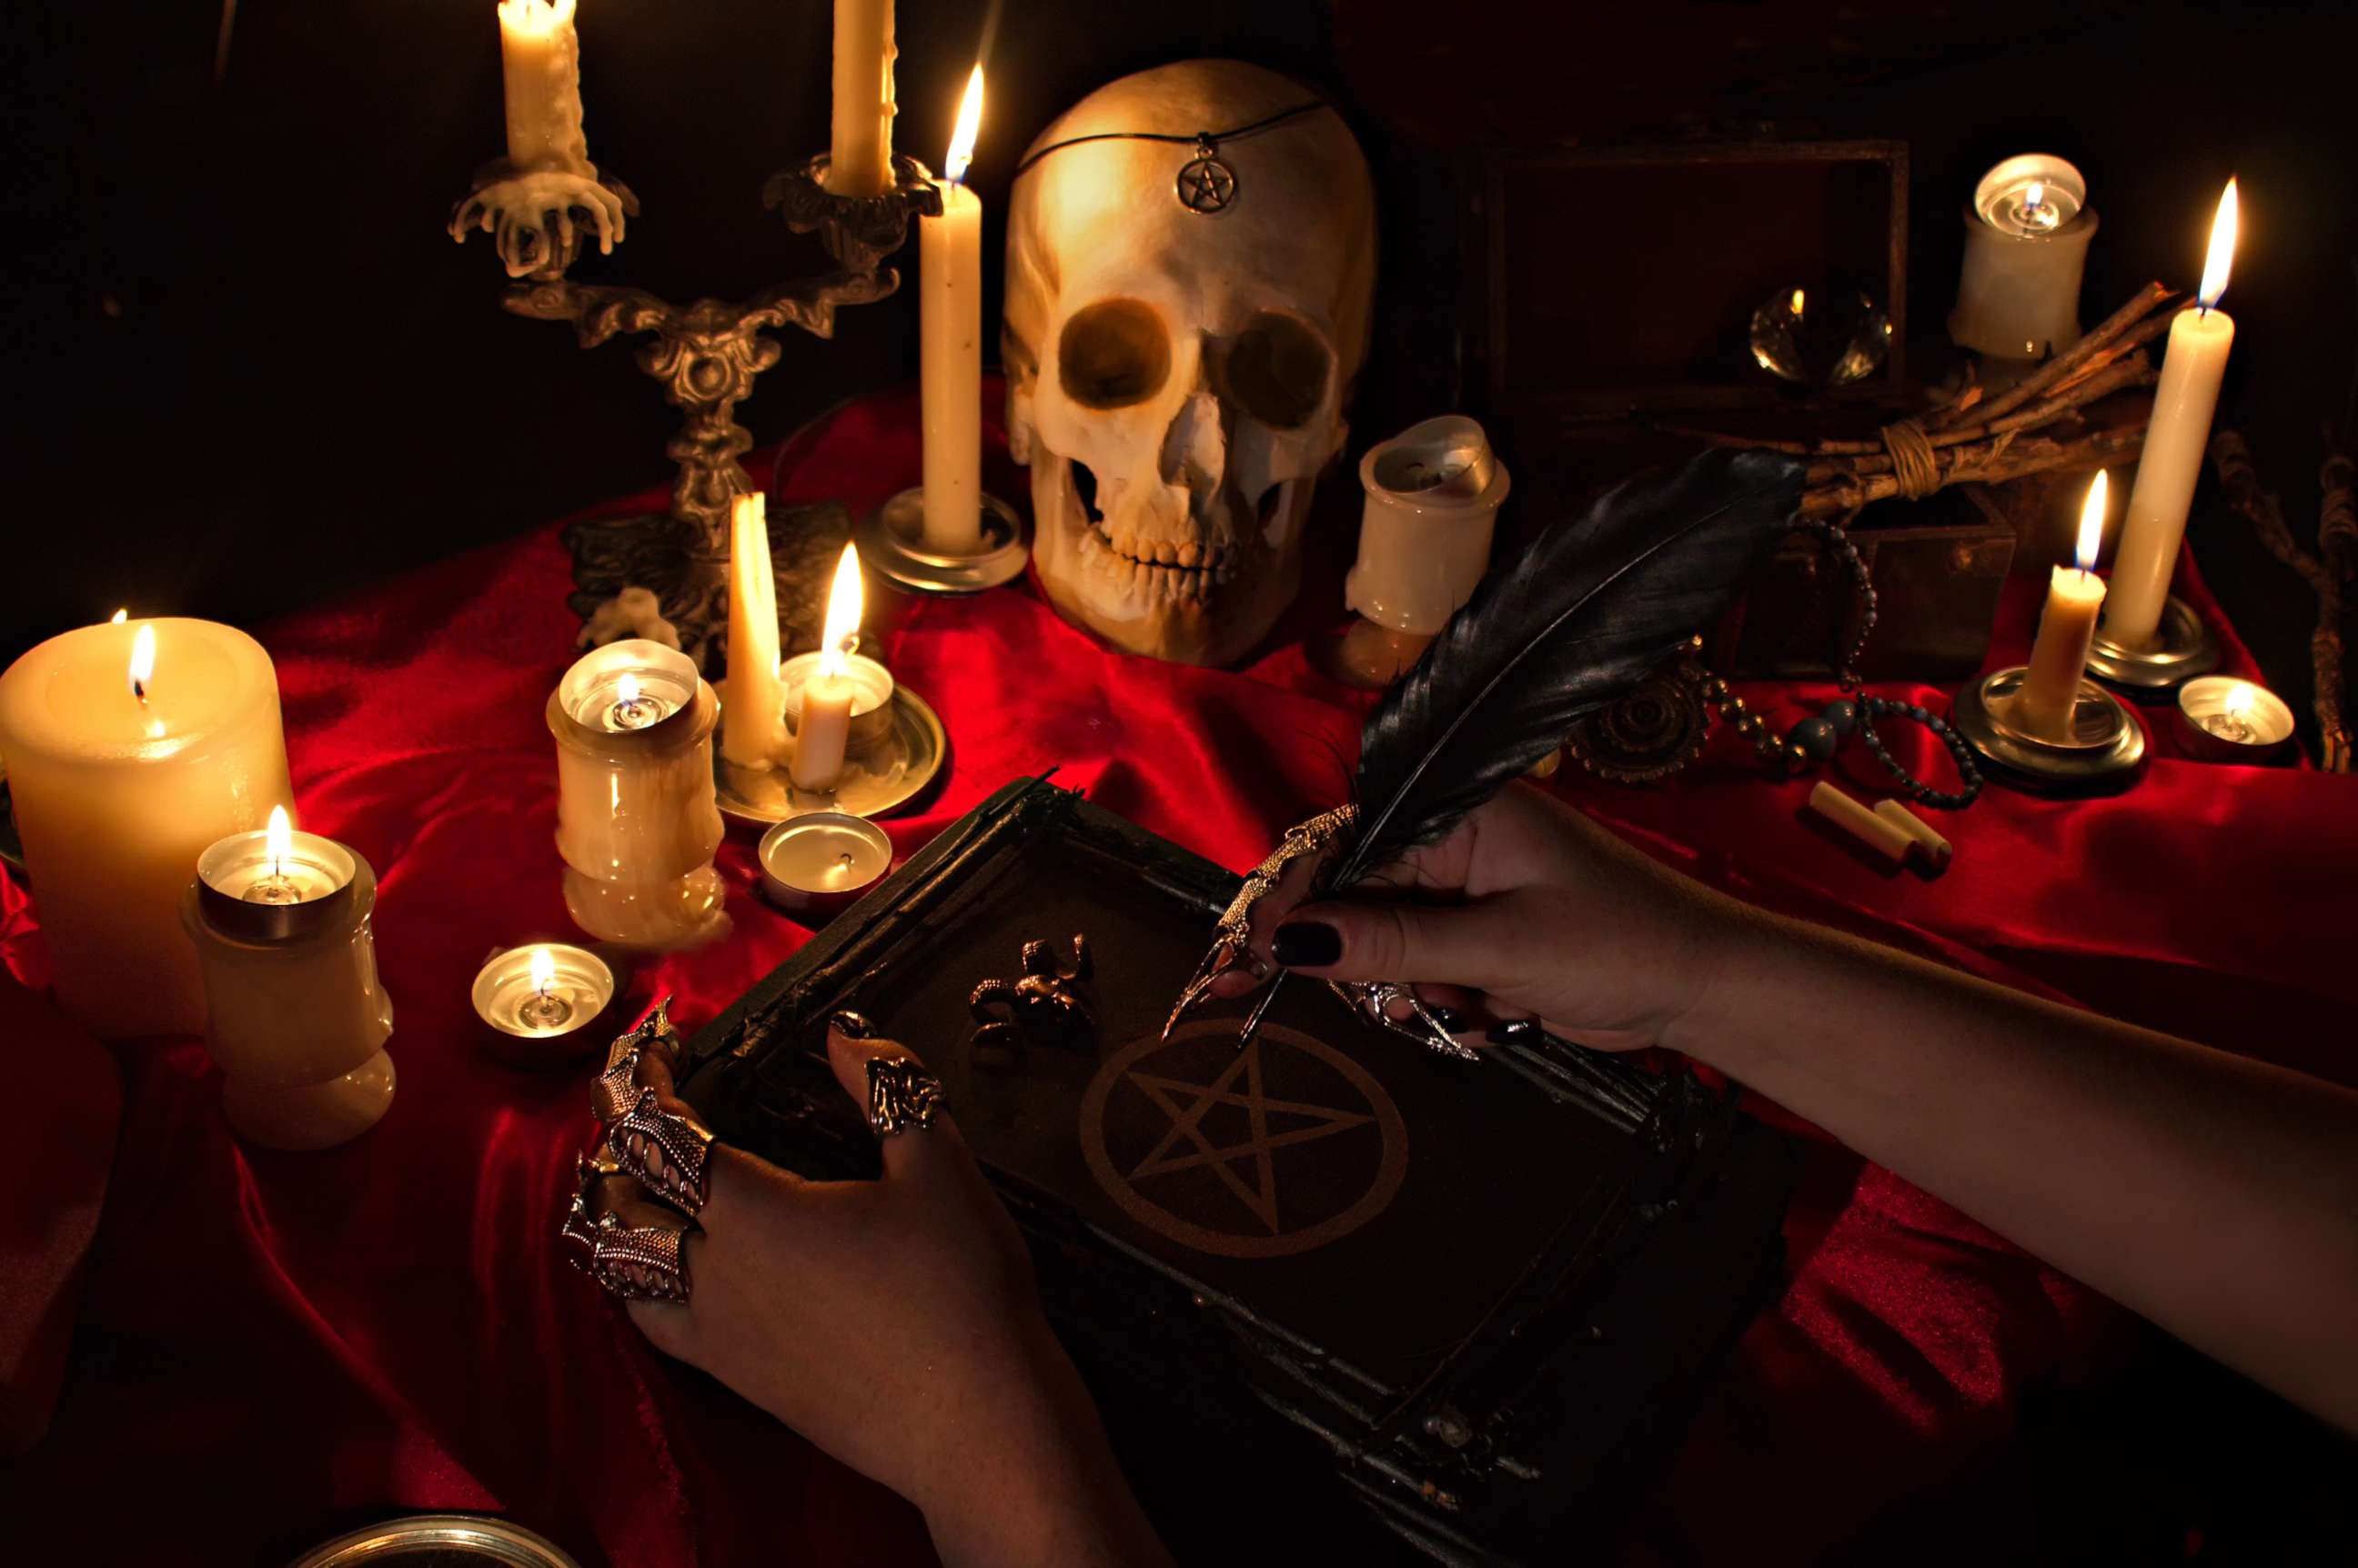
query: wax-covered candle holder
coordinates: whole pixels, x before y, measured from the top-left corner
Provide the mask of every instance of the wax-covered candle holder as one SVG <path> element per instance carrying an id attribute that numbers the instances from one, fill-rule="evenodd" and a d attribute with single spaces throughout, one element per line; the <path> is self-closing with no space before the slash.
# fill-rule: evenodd
<path id="1" fill-rule="evenodd" d="M 492 954 L 479 971 L 471 989 L 471 1002 L 483 1026 L 487 1049 L 499 1059 L 521 1065 L 568 1064 L 600 1053 L 621 1026 L 611 1015 L 619 987 L 612 968 L 595 954 L 578 946 L 536 943 Z"/>
<path id="2" fill-rule="evenodd" d="M 1487 568 L 1497 514 L 1510 490 L 1510 477 L 1477 421 L 1452 414 L 1422 421 L 1366 452 L 1358 467 L 1365 500 L 1357 561 L 1346 579 L 1346 603 L 1360 616 L 1344 636 L 1339 657 L 1346 674 L 1367 686 L 1387 685 L 1409 667 L 1473 592 Z"/>
<path id="3" fill-rule="evenodd" d="M 2173 595 L 2167 597 L 2152 646 L 2129 647 L 2107 636 L 2101 625 L 2091 645 L 2088 671 L 2131 698 L 2142 702 L 2166 702 L 2180 686 L 2216 668 L 2222 655 L 2220 643 L 2191 605 Z"/>
<path id="4" fill-rule="evenodd" d="M 566 863 L 565 892 L 568 908 L 581 928 L 602 940 L 634 947 L 665 949 L 694 945 L 725 930 L 725 889 L 713 861 L 724 827 L 714 800 L 712 733 L 720 715 L 719 701 L 685 654 L 646 640 L 626 640 L 592 651 L 570 667 L 546 703 L 546 719 L 557 744 L 559 773 L 557 845 Z"/>
<path id="5" fill-rule="evenodd" d="M 224 1075 L 222 1104 L 233 1129 L 252 1141 L 281 1150 L 316 1151 L 345 1142 L 376 1123 L 395 1092 L 395 1068 L 382 1045 L 392 1031 L 393 1007 L 378 979 L 371 927 L 376 881 L 367 860 L 348 848 L 318 835 L 266 829 L 223 838 L 204 851 L 183 898 L 180 917 L 197 955 L 206 1000 L 208 1049 Z"/>
<path id="6" fill-rule="evenodd" d="M 816 234 L 842 270 L 769 287 L 741 302 L 702 297 L 683 307 L 636 288 L 578 284 L 566 276 L 584 232 L 610 237 L 637 205 L 619 181 L 603 173 L 552 203 L 514 189 L 515 173 L 505 162 L 487 168 L 454 214 L 451 232 L 463 239 L 471 224 L 508 225 L 503 255 L 531 260 L 531 276 L 509 286 L 502 305 L 515 315 L 570 323 L 585 350 L 628 333 L 652 336 L 635 361 L 684 415 L 683 429 L 665 448 L 679 468 L 669 513 L 596 518 L 571 524 L 563 536 L 574 557 L 574 609 L 587 619 L 630 587 L 652 589 L 684 650 L 700 669 L 719 670 L 725 658 L 731 502 L 754 488 L 737 460 L 753 443 L 733 411 L 782 351 L 764 333 L 788 325 L 831 338 L 838 308 L 880 301 L 898 288 L 898 273 L 879 264 L 904 243 L 912 217 L 939 212 L 941 197 L 929 170 L 914 158 L 895 155 L 890 188 L 874 196 L 841 196 L 826 189 L 827 157 L 817 157 L 771 177 L 763 198 L 794 232 Z M 832 503 L 777 512 L 769 524 L 782 539 L 825 531 L 839 541 L 850 527 L 842 508 Z M 523 252 L 518 235 L 546 218 L 546 207 L 564 217 Z M 797 557 L 785 553 L 780 569 L 795 569 Z M 524 217 L 499 216 L 521 201 Z"/>
<path id="7" fill-rule="evenodd" d="M 2099 220 L 2087 202 L 2087 184 L 2076 167 L 2052 155 L 2032 154 L 2006 159 L 1980 179 L 1964 212 L 1965 241 L 1958 298 L 1949 319 L 1950 336 L 1957 345 L 2001 361 L 2033 362 L 2071 348 L 2081 337 L 2078 306 L 2086 253 Z"/>

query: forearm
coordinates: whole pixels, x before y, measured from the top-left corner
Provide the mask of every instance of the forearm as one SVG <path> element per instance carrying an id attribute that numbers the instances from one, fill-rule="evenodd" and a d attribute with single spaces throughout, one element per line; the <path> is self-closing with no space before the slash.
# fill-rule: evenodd
<path id="1" fill-rule="evenodd" d="M 1815 927 L 1749 913 L 1732 921 L 1703 997 L 1665 1041 L 1735 1076 L 2061 1269 L 2344 1427 L 2358 1427 L 2358 1352 L 2349 1330 L 2358 1294 L 2358 1095 L 2285 1071 L 2040 1000 Z"/>
<path id="2" fill-rule="evenodd" d="M 1033 1348 L 1037 1373 L 979 1425 L 977 1439 L 935 1496 L 922 1502 L 937 1551 L 947 1568 L 997 1568 L 1052 1563 L 1080 1568 L 1164 1568 L 1171 1561 L 1137 1504 L 1108 1445 L 1098 1413 L 1070 1362 L 1052 1341 Z"/>

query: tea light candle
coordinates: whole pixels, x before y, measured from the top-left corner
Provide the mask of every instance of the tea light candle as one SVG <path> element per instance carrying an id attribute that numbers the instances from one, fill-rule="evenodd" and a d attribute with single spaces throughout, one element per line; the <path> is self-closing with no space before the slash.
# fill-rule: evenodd
<path id="1" fill-rule="evenodd" d="M 499 1054 L 515 1059 L 550 1059 L 571 1056 L 603 1044 L 592 1026 L 608 1011 L 618 989 L 612 969 L 595 954 L 578 946 L 561 944 L 536 944 L 493 953 L 476 975 L 470 995 L 475 1012 L 492 1033 L 492 1044 Z"/>
<path id="2" fill-rule="evenodd" d="M 2067 349 L 2081 338 L 2078 306 L 2087 247 L 2098 223 L 2095 212 L 2086 205 L 2086 183 L 2075 166 L 2052 155 L 2032 154 L 2008 158 L 1990 169 L 1977 184 L 1965 216 L 1966 241 L 1958 298 L 1948 321 L 1952 339 L 1960 346 L 1997 358 L 2032 361 Z"/>
<path id="3" fill-rule="evenodd" d="M 980 484 L 980 420 L 982 336 L 980 244 L 983 211 L 978 196 L 962 182 L 977 139 L 983 89 L 983 70 L 978 62 L 967 86 L 937 189 L 943 209 L 938 216 L 920 216 L 921 393 L 923 439 L 923 542 L 925 550 L 941 555 L 974 555 L 982 549 Z"/>
<path id="4" fill-rule="evenodd" d="M 2228 281 L 2238 222 L 2236 184 L 2231 178 L 2219 201 L 2196 307 L 2180 312 L 2173 322 L 2112 571 L 2113 599 L 2105 618 L 2105 636 L 2125 648 L 2141 649 L 2152 645 L 2163 615 L 2234 334 L 2234 320 L 2215 307 Z"/>
<path id="5" fill-rule="evenodd" d="M 2289 741 L 2295 727 L 2293 712 L 2282 699 L 2264 687 L 2235 677 L 2212 676 L 2188 681 L 2179 694 L 2180 742 L 2190 755 L 2204 761 L 2255 763 L 2267 760 Z"/>
<path id="6" fill-rule="evenodd" d="M 892 845 L 885 831 L 871 821 L 843 813 L 816 811 L 781 822 L 765 832 L 757 850 L 764 893 L 775 905 L 790 913 L 832 914 L 849 905 L 884 876 L 892 863 Z"/>
<path id="7" fill-rule="evenodd" d="M 2100 470 L 2086 494 L 2077 545 L 2077 568 L 2052 568 L 2050 592 L 2024 678 L 2013 699 L 2015 721 L 2023 731 L 2057 743 L 2070 740 L 2080 688 L 2107 589 L 2093 570 L 2104 521 L 2107 478 Z"/>
<path id="8" fill-rule="evenodd" d="M 839 560 L 830 591 L 816 669 L 801 685 L 796 697 L 795 747 L 790 773 L 795 789 L 820 794 L 831 791 L 841 774 L 849 744 L 851 714 L 860 688 L 850 679 L 848 661 L 864 607 L 858 550 L 848 546 Z"/>
<path id="9" fill-rule="evenodd" d="M 223 1073 L 222 1105 L 234 1130 L 252 1141 L 284 1150 L 316 1150 L 344 1142 L 375 1123 L 393 1099 L 395 1073 L 382 1045 L 392 1031 L 393 1007 L 377 976 L 371 927 L 375 892 L 373 871 L 355 851 L 325 837 L 293 831 L 286 811 L 278 807 L 265 830 L 224 837 L 201 853 L 180 904 L 181 922 L 200 965 L 207 1009 L 206 1046 Z"/>
<path id="10" fill-rule="evenodd" d="M 714 793 L 710 739 L 719 719 L 719 701 L 685 654 L 651 641 L 633 639 L 594 649 L 571 666 L 546 704 L 546 719 L 557 745 L 559 778 L 557 846 L 567 864 L 565 889 L 568 907 L 582 928 L 603 940 L 647 948 L 681 946 L 717 933 L 724 918 L 725 890 L 712 861 L 723 832 Z"/>
<path id="11" fill-rule="evenodd" d="M 292 804 L 274 668 L 261 646 L 242 632 L 199 620 L 160 619 L 109 622 L 67 632 L 27 651 L 0 676 L 0 746 L 59 1004 L 102 1039 L 200 1032 L 206 1018 L 202 977 L 179 921 L 180 903 L 200 853 L 222 837 L 262 828 L 272 808 Z"/>

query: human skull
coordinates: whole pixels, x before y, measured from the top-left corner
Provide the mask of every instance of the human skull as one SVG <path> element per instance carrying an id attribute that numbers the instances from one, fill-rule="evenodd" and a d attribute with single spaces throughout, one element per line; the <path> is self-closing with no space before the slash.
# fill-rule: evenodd
<path id="1" fill-rule="evenodd" d="M 1234 175 L 1229 204 L 1206 212 L 1182 203 L 1177 181 L 1201 148 L 1126 136 L 1055 147 L 1016 178 L 1011 209 L 1003 341 L 1012 455 L 1032 468 L 1036 568 L 1060 614 L 1126 651 L 1205 665 L 1236 661 L 1264 636 L 1299 589 L 1303 526 L 1317 476 L 1345 442 L 1342 403 L 1364 360 L 1376 263 L 1372 185 L 1354 136 L 1329 107 L 1218 144 L 1217 157 Z M 1188 137 L 1241 127 L 1316 100 L 1306 89 L 1264 69 L 1235 61 L 1197 59 L 1139 72 L 1093 92 L 1040 134 L 1033 151 L 1100 133 L 1149 132 Z"/>

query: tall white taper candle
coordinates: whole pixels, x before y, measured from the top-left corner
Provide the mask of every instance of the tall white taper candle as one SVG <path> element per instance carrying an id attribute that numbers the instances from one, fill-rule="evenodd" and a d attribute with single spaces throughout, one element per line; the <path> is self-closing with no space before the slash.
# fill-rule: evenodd
<path id="1" fill-rule="evenodd" d="M 2153 643 L 2166 603 L 2234 333 L 2234 320 L 2214 307 L 2227 282 L 2237 227 L 2237 186 L 2231 178 L 2220 200 L 2197 306 L 2183 312 L 2174 320 L 2113 570 L 2104 631 L 2109 641 L 2140 649 Z"/>
<path id="2" fill-rule="evenodd" d="M 976 65 L 966 89 L 941 181 L 942 215 L 920 218 L 921 379 L 923 440 L 923 537 L 925 549 L 937 554 L 973 554 L 980 549 L 981 204 L 962 181 L 977 137 L 983 90 L 982 67 Z"/>

